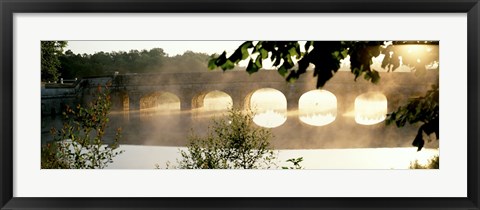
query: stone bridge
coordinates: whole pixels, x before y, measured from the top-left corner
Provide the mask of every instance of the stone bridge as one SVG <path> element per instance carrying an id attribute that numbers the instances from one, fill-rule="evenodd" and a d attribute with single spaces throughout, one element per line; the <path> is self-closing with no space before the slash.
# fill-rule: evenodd
<path id="1" fill-rule="evenodd" d="M 393 126 L 386 126 L 384 122 L 371 125 L 364 125 L 356 123 L 352 116 L 347 114 L 354 110 L 355 100 L 359 95 L 372 91 L 381 93 L 387 98 L 388 112 L 392 112 L 410 98 L 424 95 L 433 83 L 438 83 L 438 71 L 428 71 L 426 75 L 420 77 L 412 73 L 401 72 L 385 73 L 380 73 L 381 79 L 378 84 L 373 84 L 359 77 L 354 83 L 354 75 L 349 72 L 340 71 L 328 82 L 323 89 L 329 91 L 335 95 L 337 100 L 337 118 L 326 126 L 314 126 L 303 123 L 295 113 L 298 109 L 299 101 L 301 95 L 311 90 L 315 90 L 316 78 L 312 76 L 313 72 L 308 72 L 294 83 L 288 83 L 275 71 L 261 71 L 250 75 L 243 71 L 214 71 L 210 72 L 143 74 L 119 75 L 95 78 L 85 78 L 75 86 L 69 87 L 47 87 L 42 90 L 42 114 L 61 113 L 61 106 L 72 103 L 87 103 L 98 86 L 112 82 L 112 108 L 117 111 L 112 113 L 111 128 L 121 127 L 125 130 L 122 134 L 122 143 L 146 145 L 179 146 L 185 146 L 191 128 L 204 133 L 209 123 L 209 118 L 195 117 L 190 110 L 194 110 L 203 106 L 203 102 L 206 94 L 212 91 L 222 91 L 230 96 L 235 107 L 240 108 L 249 108 L 250 98 L 255 91 L 264 88 L 272 88 L 278 90 L 285 96 L 289 113 L 285 122 L 281 126 L 273 128 L 272 132 L 275 137 L 272 143 L 277 148 L 297 149 L 312 148 L 404 147 L 410 145 L 417 132 L 418 125 L 408 125 L 400 129 Z M 168 116 L 142 117 L 140 112 L 135 111 L 146 107 L 140 103 L 153 94 L 167 92 L 175 95 L 180 103 L 180 112 L 176 115 Z M 431 147 L 438 147 L 438 141 L 433 141 Z M 45 132 L 49 131 L 49 126 L 45 126 Z"/>
<path id="2" fill-rule="evenodd" d="M 268 71 L 264 70 L 250 75 L 243 71 L 229 71 L 225 72 L 219 71 L 206 72 L 184 73 L 140 74 L 117 75 L 114 80 L 113 85 L 114 90 L 113 94 L 114 108 L 119 109 L 140 110 L 140 102 L 142 98 L 155 93 L 168 92 L 177 96 L 180 101 L 180 110 L 189 110 L 203 107 L 203 100 L 206 94 L 212 91 L 221 91 L 229 95 L 232 99 L 234 108 L 248 108 L 250 103 L 250 96 L 257 90 L 264 88 L 273 88 L 283 93 L 287 100 L 287 107 L 288 111 L 297 110 L 299 98 L 305 93 L 311 90 L 315 90 L 316 78 L 312 76 L 313 72 L 308 72 L 293 83 L 288 83 L 275 71 Z M 373 84 L 359 77 L 354 83 L 354 76 L 351 72 L 339 71 L 322 89 L 332 92 L 337 98 L 337 112 L 344 112 L 352 107 L 357 96 L 370 91 L 381 92 L 386 96 L 388 103 L 388 110 L 391 111 L 410 98 L 423 95 L 438 78 L 438 71 L 431 71 L 421 78 L 413 73 L 400 72 L 380 73 L 381 79 L 378 84 Z M 126 104 L 128 100 L 128 109 Z"/>

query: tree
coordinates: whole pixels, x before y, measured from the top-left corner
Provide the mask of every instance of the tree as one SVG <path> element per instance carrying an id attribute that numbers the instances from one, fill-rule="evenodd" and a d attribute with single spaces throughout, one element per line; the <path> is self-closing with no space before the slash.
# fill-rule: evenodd
<path id="1" fill-rule="evenodd" d="M 182 159 L 178 161 L 177 168 L 186 169 L 248 169 L 269 168 L 277 166 L 275 163 L 276 155 L 269 141 L 272 136 L 271 131 L 257 126 L 252 122 L 252 113 L 243 114 L 240 110 L 230 109 L 227 117 L 213 120 L 213 125 L 209 130 L 207 135 L 203 137 L 192 135 L 187 145 L 187 151 L 181 151 Z"/>
<path id="2" fill-rule="evenodd" d="M 97 96 L 86 108 L 79 105 L 75 108 L 67 107 L 64 113 L 65 120 L 62 130 L 57 130 L 53 127 L 51 132 L 54 137 L 53 143 L 49 143 L 41 148 L 41 168 L 46 169 L 90 169 L 105 168 L 108 164 L 112 162 L 115 156 L 122 153 L 124 151 L 118 151 L 118 143 L 120 136 L 120 129 L 118 129 L 112 143 L 106 144 L 103 139 L 109 119 L 107 115 L 111 106 L 109 91 L 106 86 L 105 91 L 99 86 Z"/>
<path id="3" fill-rule="evenodd" d="M 188 51 L 183 54 L 170 57 L 160 48 L 152 48 L 154 49 L 140 51 L 136 50 L 131 50 L 128 52 L 99 52 L 92 54 L 74 54 L 72 51 L 68 50 L 59 57 L 61 65 L 59 69 L 63 77 L 70 78 L 79 78 L 89 76 L 98 76 L 111 75 L 116 72 L 125 73 L 148 73 L 171 72 L 196 72 L 208 70 L 207 64 L 210 56 L 207 54 Z"/>
<path id="4" fill-rule="evenodd" d="M 165 70 L 163 71 L 178 72 L 191 72 L 208 71 L 207 63 L 210 58 L 211 57 L 207 54 L 201 53 L 196 53 L 191 51 L 188 51 L 184 52 L 184 54 L 166 58 L 166 63 L 161 67 Z"/>
<path id="5" fill-rule="evenodd" d="M 438 61 L 438 51 L 432 50 L 424 52 L 421 59 L 411 55 L 403 46 L 412 45 L 439 45 L 438 41 L 394 41 L 387 45 L 384 41 L 306 41 L 302 48 L 300 42 L 296 41 L 259 41 L 255 43 L 251 41 L 245 41 L 232 54 L 227 57 L 226 51 L 219 55 L 213 55 L 208 64 L 210 69 L 220 68 L 225 71 L 232 69 L 242 60 L 249 60 L 246 71 L 251 74 L 261 70 L 264 59 L 270 59 L 280 75 L 284 77 L 289 82 L 293 82 L 306 72 L 310 65 L 314 64 L 313 76 L 318 78 L 316 88 L 322 88 L 328 80 L 332 78 L 340 67 L 340 61 L 349 57 L 351 71 L 355 76 L 355 80 L 362 76 L 367 80 L 376 83 L 381 79 L 377 70 L 371 68 L 372 58 L 383 54 L 384 58 L 381 67 L 389 71 L 394 71 L 402 63 L 411 67 L 418 76 L 425 73 L 427 65 Z M 432 134 L 434 131 L 438 140 L 438 84 L 425 97 L 411 100 L 407 105 L 388 115 L 387 124 L 395 122 L 398 127 L 404 126 L 406 122 L 410 123 L 423 122 L 419 129 L 417 136 L 412 144 L 420 150 L 425 145 L 421 133 Z M 420 110 L 429 110 L 428 114 L 411 110 L 413 108 Z"/>
<path id="6" fill-rule="evenodd" d="M 63 48 L 67 46 L 67 41 L 42 41 L 41 44 L 41 80 L 45 82 L 46 81 L 57 81 L 60 75 L 58 69 L 61 65 L 59 57 L 63 52 Z"/>
<path id="7" fill-rule="evenodd" d="M 431 89 L 424 96 L 416 98 L 410 99 L 409 103 L 403 106 L 400 106 L 396 111 L 389 114 L 386 120 L 387 125 L 395 123 L 397 127 L 403 127 L 406 123 L 413 124 L 419 122 L 424 123 L 420 126 L 415 138 L 412 143 L 412 145 L 417 147 L 419 152 L 423 148 L 425 141 L 423 137 L 423 133 L 430 135 L 434 133 L 437 139 L 439 138 L 439 89 L 438 85 L 433 85 Z"/>

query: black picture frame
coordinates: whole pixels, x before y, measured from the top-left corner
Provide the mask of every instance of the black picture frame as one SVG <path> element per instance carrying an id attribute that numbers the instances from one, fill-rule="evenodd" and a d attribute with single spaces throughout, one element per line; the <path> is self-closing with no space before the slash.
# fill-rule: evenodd
<path id="1" fill-rule="evenodd" d="M 0 97 L 2 102 L 0 106 L 0 117 L 1 121 L 0 132 L 1 139 L 0 150 L 1 161 L 0 168 L 0 209 L 168 209 L 329 209 L 479 209 L 479 148 L 478 139 L 479 129 L 478 125 L 479 111 L 479 73 L 479 18 L 480 6 L 478 0 L 413 0 L 409 1 L 387 0 L 382 1 L 374 0 L 339 0 L 335 1 L 325 0 L 258 0 L 254 1 L 242 0 L 231 0 L 227 1 L 217 0 L 145 0 L 141 1 L 129 0 L 91 0 L 87 1 L 73 0 L 0 0 L 1 18 L 1 53 L 0 60 L 1 68 Z M 13 99 L 13 14 L 18 13 L 205 13 L 215 13 L 360 13 L 466 13 L 468 21 L 468 102 L 468 161 L 467 166 L 468 180 L 467 197 L 463 198 L 345 198 L 276 198 L 272 197 L 258 198 L 39 198 L 23 198 L 13 197 L 13 183 L 15 178 L 13 174 L 13 112 L 14 108 Z"/>

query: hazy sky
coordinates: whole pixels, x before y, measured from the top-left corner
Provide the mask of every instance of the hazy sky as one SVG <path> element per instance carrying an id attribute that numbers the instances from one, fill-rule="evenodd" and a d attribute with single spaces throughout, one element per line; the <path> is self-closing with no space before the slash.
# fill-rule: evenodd
<path id="1" fill-rule="evenodd" d="M 174 40 L 166 41 L 113 41 L 103 40 L 101 41 L 68 41 L 68 44 L 64 51 L 69 50 L 76 54 L 94 54 L 101 51 L 106 52 L 122 51 L 127 52 L 131 50 L 149 50 L 155 48 L 162 48 L 169 56 L 182 55 L 185 51 L 190 51 L 202 53 L 206 53 L 210 55 L 216 53 L 220 54 L 226 50 L 227 52 L 227 56 L 234 52 L 244 41 L 178 41 Z M 380 56 L 373 59 L 374 69 L 382 71 L 380 67 L 383 56 Z M 263 67 L 267 69 L 273 69 L 272 63 L 269 59 L 263 60 Z M 342 61 L 343 67 L 339 70 L 350 70 L 345 67 L 349 65 L 348 59 L 346 61 Z M 249 60 L 244 60 L 239 63 L 239 66 L 247 66 Z M 403 66 L 396 71 L 410 71 L 410 69 Z M 301 45 L 301 50 L 304 51 L 302 43 Z"/>
<path id="2" fill-rule="evenodd" d="M 228 52 L 233 52 L 243 41 L 68 41 L 68 45 L 65 50 L 69 49 L 76 54 L 81 53 L 93 54 L 102 51 L 104 52 L 123 51 L 127 52 L 131 50 L 149 50 L 153 48 L 162 48 L 169 56 L 173 56 L 184 53 L 186 51 L 201 52 L 209 54 L 218 53 L 222 53 L 225 49 Z"/>
<path id="3" fill-rule="evenodd" d="M 155 48 L 162 48 L 169 56 L 182 55 L 185 51 L 190 51 L 202 53 L 206 53 L 210 55 L 216 53 L 220 54 L 224 51 L 227 51 L 227 56 L 233 53 L 244 41 L 68 41 L 68 44 L 64 51 L 69 50 L 76 54 L 94 54 L 101 51 L 106 52 L 123 51 L 127 52 L 131 50 L 149 50 Z M 263 62 L 264 68 L 272 68 L 272 62 L 268 59 Z M 246 60 L 239 62 L 238 66 L 247 66 L 249 60 Z"/>

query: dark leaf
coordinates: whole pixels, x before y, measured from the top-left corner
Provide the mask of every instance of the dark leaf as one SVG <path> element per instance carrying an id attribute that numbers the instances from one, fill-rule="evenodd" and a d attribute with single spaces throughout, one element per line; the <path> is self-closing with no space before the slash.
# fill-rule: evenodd
<path id="1" fill-rule="evenodd" d="M 376 57 L 380 55 L 380 47 L 378 44 L 377 46 L 373 46 L 369 48 L 369 51 L 370 55 L 373 55 L 371 56 Z"/>
<path id="2" fill-rule="evenodd" d="M 249 63 L 248 63 L 246 71 L 250 74 L 252 74 L 258 71 L 259 69 L 255 64 L 252 59 L 250 59 Z"/>
<path id="3" fill-rule="evenodd" d="M 226 55 L 226 51 L 224 51 L 217 59 L 216 57 L 215 64 L 218 66 L 222 66 L 227 60 Z"/>
<path id="4" fill-rule="evenodd" d="M 395 53 L 394 55 L 390 60 L 390 62 L 392 66 L 392 71 L 396 69 L 400 66 L 400 60 L 398 56 L 395 56 Z"/>
<path id="5" fill-rule="evenodd" d="M 382 61 L 381 67 L 388 70 L 389 72 L 390 70 L 391 62 L 390 64 L 391 59 L 389 54 L 385 54 L 385 56 Z M 385 67 L 389 66 L 388 67 L 388 68 Z"/>
<path id="6" fill-rule="evenodd" d="M 421 128 L 420 127 L 415 138 L 413 142 L 412 141 L 412 146 L 416 146 L 418 148 L 417 151 L 420 151 L 423 147 L 425 143 L 425 141 L 423 139 L 423 129 Z"/>
<path id="7" fill-rule="evenodd" d="M 284 78 L 288 72 L 288 68 L 287 70 L 283 64 L 280 68 L 277 69 L 279 70 L 277 70 L 279 74 L 283 76 Z"/>
<path id="8" fill-rule="evenodd" d="M 380 79 L 380 77 L 378 71 L 372 70 L 368 72 L 364 76 L 366 80 L 371 80 L 372 83 L 377 84 Z"/>
<path id="9" fill-rule="evenodd" d="M 242 60 L 242 55 L 241 51 L 238 50 L 236 51 L 227 59 L 231 62 L 235 64 L 236 63 Z"/>
<path id="10" fill-rule="evenodd" d="M 317 82 L 316 89 L 321 88 L 325 85 L 327 81 L 333 77 L 333 72 L 331 70 L 325 69 L 321 69 L 317 67 L 315 68 L 315 72 L 317 72 Z"/>
<path id="11" fill-rule="evenodd" d="M 313 44 L 313 41 L 307 41 L 305 44 L 305 50 L 307 53 L 310 48 L 310 46 L 314 45 Z"/>

